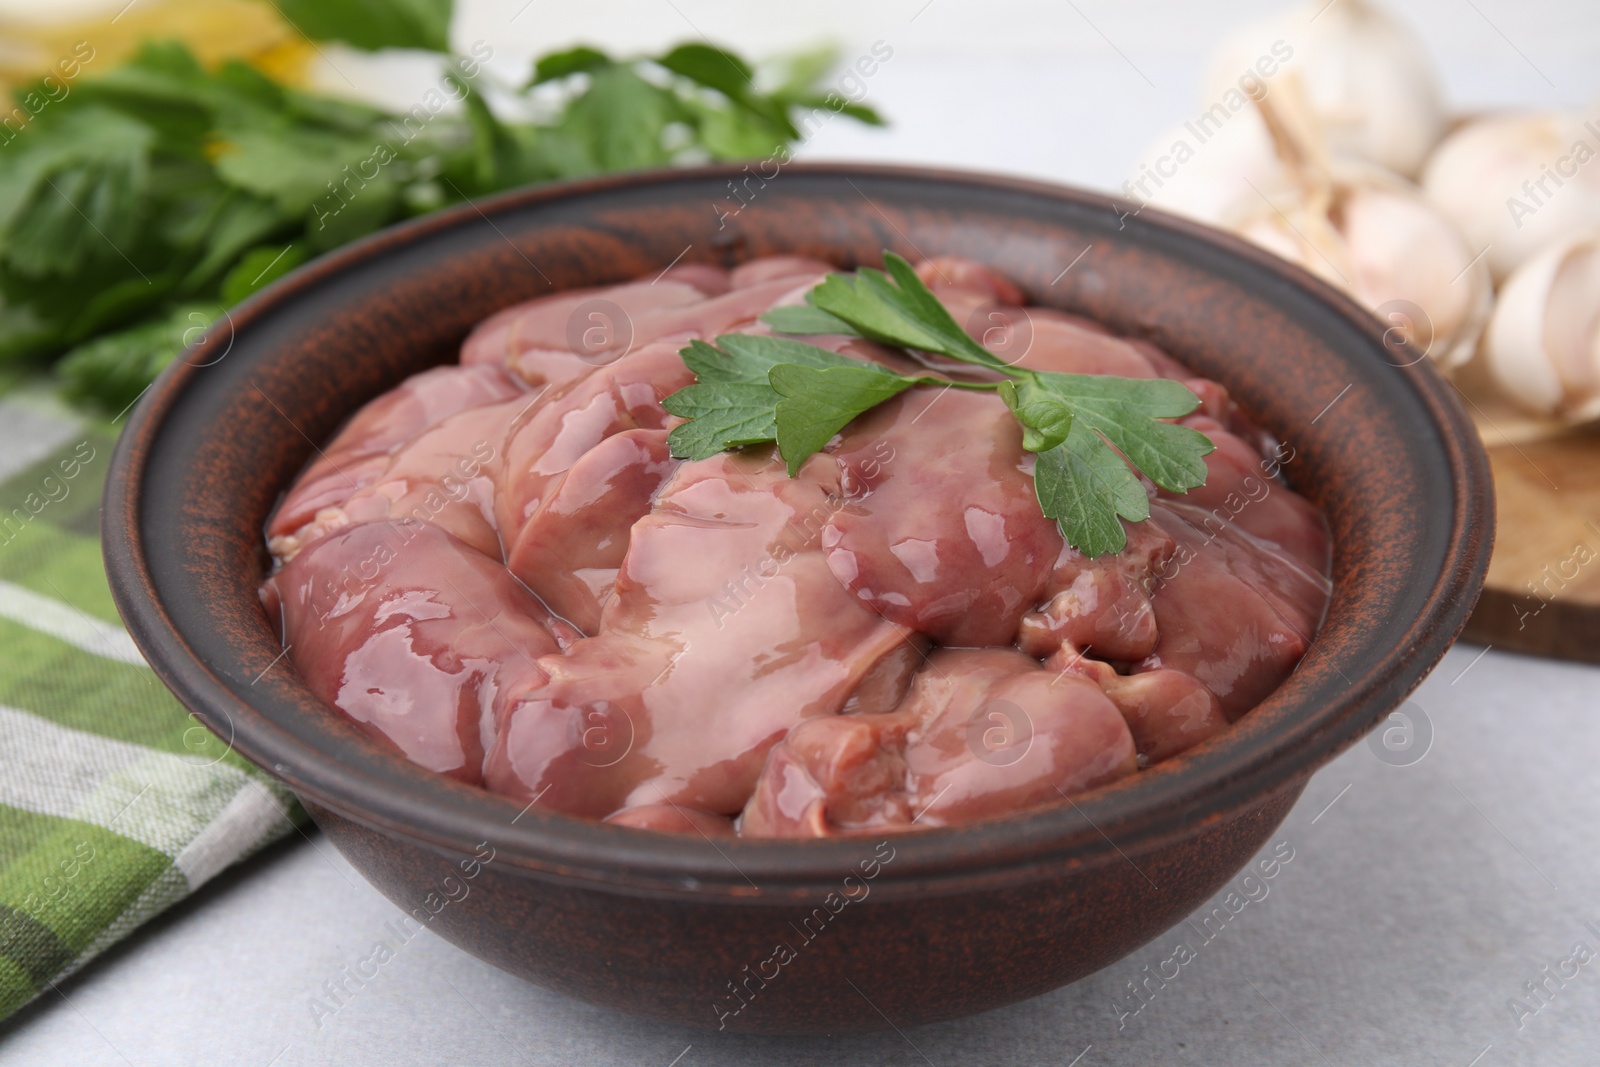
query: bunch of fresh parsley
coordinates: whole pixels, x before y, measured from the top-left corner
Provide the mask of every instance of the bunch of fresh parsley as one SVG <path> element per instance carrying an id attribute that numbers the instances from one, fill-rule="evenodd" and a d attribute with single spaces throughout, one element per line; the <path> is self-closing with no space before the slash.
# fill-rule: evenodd
<path id="1" fill-rule="evenodd" d="M 870 109 L 829 99 L 817 86 L 828 65 L 820 56 L 796 59 L 782 85 L 759 91 L 747 62 L 707 43 L 686 44 L 655 57 L 620 59 L 585 46 L 542 57 L 521 92 L 540 121 L 506 122 L 484 100 L 486 47 L 452 59 L 436 84 L 419 88 L 419 106 L 401 114 L 286 87 L 240 61 L 206 70 L 181 44 L 152 42 L 128 63 L 98 78 L 85 78 L 0 145 L 0 361 L 55 360 L 67 394 L 117 410 L 132 401 L 183 346 L 231 305 L 318 254 L 406 217 L 521 184 L 681 162 L 762 157 L 798 139 L 797 110 L 828 105 L 866 123 L 880 121 Z M 341 40 L 363 49 L 410 48 L 447 53 L 451 0 L 277 0 L 280 11 L 312 40 Z"/>
<path id="2" fill-rule="evenodd" d="M 1204 458 L 1215 447 L 1203 433 L 1168 421 L 1189 414 L 1200 404 L 1197 396 L 1179 381 L 1043 372 L 1010 365 L 970 338 L 901 256 L 884 252 L 886 273 L 865 268 L 852 275 L 832 274 L 807 294 L 807 305 L 774 309 L 762 317 L 778 333 L 801 335 L 846 334 L 983 367 L 999 376 L 987 381 L 960 381 L 933 375 L 904 376 L 878 364 L 846 357 L 792 338 L 739 334 L 692 342 L 680 354 L 698 381 L 662 400 L 669 413 L 688 419 L 668 436 L 673 456 L 701 460 L 728 449 L 775 442 L 791 476 L 854 418 L 916 385 L 996 392 L 1022 427 L 1023 448 L 1035 454 L 1034 483 L 1043 514 L 1056 520 L 1066 541 L 1091 557 L 1122 550 L 1127 538 L 1119 517 L 1138 522 L 1149 517 L 1149 498 L 1134 469 L 1162 488 L 1179 493 L 1203 484 L 1208 476 Z"/>

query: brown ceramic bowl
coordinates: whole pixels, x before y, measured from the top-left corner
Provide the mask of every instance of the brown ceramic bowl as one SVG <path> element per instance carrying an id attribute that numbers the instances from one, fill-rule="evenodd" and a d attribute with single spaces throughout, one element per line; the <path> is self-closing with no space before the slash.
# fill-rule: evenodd
<path id="1" fill-rule="evenodd" d="M 158 382 L 136 411 L 116 451 L 104 506 L 104 552 L 118 605 L 136 642 L 178 697 L 237 749 L 293 789 L 331 840 L 389 898 L 467 951 L 531 981 L 586 1000 L 692 1026 L 772 1032 L 847 1032 L 955 1018 L 1037 995 L 1106 966 L 1171 927 L 1228 881 L 1272 835 L 1313 772 L 1395 709 L 1457 637 L 1480 589 L 1491 546 L 1491 490 L 1485 455 L 1443 381 L 1385 348 L 1382 325 L 1337 292 L 1267 254 L 1204 228 L 1072 189 L 978 175 L 849 165 L 795 165 L 732 215 L 731 168 L 646 173 L 528 189 L 396 227 L 308 265 L 251 300 Z M 1325 626 L 1292 678 L 1226 734 L 1156 768 L 1072 802 L 987 823 L 876 839 L 722 842 L 629 830 L 547 813 L 423 771 L 369 740 L 316 699 L 287 662 L 255 592 L 267 565 L 261 528 L 274 502 L 311 453 L 357 406 L 419 370 L 452 358 L 470 327 L 500 307 L 555 289 L 618 282 L 683 262 L 732 263 L 770 253 L 805 253 L 841 264 L 876 263 L 885 246 L 911 257 L 953 252 L 989 262 L 1019 282 L 1032 301 L 1083 313 L 1156 343 L 1228 388 L 1259 421 L 1296 450 L 1287 477 L 1327 513 L 1333 530 L 1335 591 Z M 893 850 L 868 884 L 845 876 Z"/>

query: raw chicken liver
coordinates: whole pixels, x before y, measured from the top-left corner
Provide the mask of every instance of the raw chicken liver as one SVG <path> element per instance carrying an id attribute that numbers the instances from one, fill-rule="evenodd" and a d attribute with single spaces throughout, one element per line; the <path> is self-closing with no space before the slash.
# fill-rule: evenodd
<path id="1" fill-rule="evenodd" d="M 791 477 L 770 445 L 688 462 L 670 456 L 664 397 L 694 381 L 677 352 L 690 339 L 769 331 L 758 316 L 773 305 L 796 303 L 830 268 L 814 260 L 772 256 L 731 270 L 681 264 L 655 279 L 545 296 L 491 316 L 464 343 L 461 364 L 419 374 L 360 410 L 293 485 L 265 531 L 278 566 L 262 588 L 294 665 L 320 697 L 417 764 L 529 804 L 654 832 L 775 837 L 825 836 L 959 824 L 1058 802 L 1203 743 L 1264 699 L 1292 672 L 1319 626 L 1329 594 L 1327 529 L 1319 513 L 1279 477 L 1294 453 L 1253 426 L 1220 385 L 1193 374 L 1155 346 L 1062 311 L 1023 307 L 1020 289 L 984 265 L 947 256 L 919 264 L 918 273 L 975 337 L 1009 362 L 1038 370 L 1182 379 L 1203 401 L 1184 423 L 1212 437 L 1207 484 L 1183 496 L 1150 487 L 1151 519 L 1130 525 L 1124 550 L 1092 560 L 1068 545 L 1040 511 L 1018 425 L 993 393 L 918 387 L 857 418 Z M 980 379 L 992 372 L 831 335 L 808 340 L 858 358 Z"/>

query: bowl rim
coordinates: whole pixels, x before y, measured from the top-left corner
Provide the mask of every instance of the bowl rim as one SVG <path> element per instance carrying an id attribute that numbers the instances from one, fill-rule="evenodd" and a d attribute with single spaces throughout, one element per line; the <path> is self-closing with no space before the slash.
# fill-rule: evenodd
<path id="1" fill-rule="evenodd" d="M 493 843 L 498 860 L 534 876 L 648 895 L 721 894 L 731 900 L 756 901 L 776 891 L 805 895 L 835 887 L 882 835 L 799 841 L 733 838 L 723 843 L 629 829 L 537 810 L 507 822 L 516 802 L 403 763 L 388 778 L 354 773 L 331 754 L 301 742 L 231 692 L 224 678 L 186 638 L 159 599 L 138 506 L 152 442 L 203 362 L 174 360 L 137 403 L 112 453 L 102 510 L 102 549 L 114 599 L 137 646 L 169 689 L 215 731 L 230 730 L 232 747 L 316 806 L 447 855 L 465 854 L 481 839 Z M 1249 716 L 1217 739 L 1147 771 L 1067 802 L 990 820 L 890 835 L 895 862 L 883 868 L 883 888 L 911 893 L 999 887 L 1062 867 L 1124 861 L 1245 811 L 1281 790 L 1301 787 L 1312 772 L 1359 738 L 1421 682 L 1463 630 L 1483 583 L 1493 539 L 1493 496 L 1487 456 L 1449 384 L 1429 366 L 1404 377 L 1433 420 L 1434 437 L 1454 477 L 1447 553 L 1406 643 L 1379 662 L 1353 665 L 1343 697 L 1261 745 L 1242 762 L 1230 751 Z M 1027 179 L 947 168 L 827 162 L 788 164 L 784 174 L 911 181 L 1070 202 L 1240 260 L 1311 297 L 1382 349 L 1385 325 L 1343 292 L 1257 246 L 1202 224 L 1099 192 Z M 301 266 L 231 310 L 228 327 L 236 334 L 329 278 L 439 233 L 490 219 L 497 213 L 600 193 L 738 176 L 737 164 L 633 172 L 523 187 L 394 225 Z M 1288 682 L 1258 707 L 1277 702 Z"/>

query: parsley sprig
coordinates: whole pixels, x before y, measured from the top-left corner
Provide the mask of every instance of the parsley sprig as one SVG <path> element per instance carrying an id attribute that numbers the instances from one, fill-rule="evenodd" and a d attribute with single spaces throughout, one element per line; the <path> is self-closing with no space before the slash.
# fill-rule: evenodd
<path id="1" fill-rule="evenodd" d="M 781 335 L 845 334 L 981 366 L 1001 376 L 995 381 L 962 381 L 934 375 L 903 375 L 875 363 L 850 358 L 789 337 L 733 334 L 692 342 L 680 353 L 697 382 L 663 399 L 665 410 L 687 420 L 668 437 L 673 456 L 700 460 L 729 449 L 775 442 L 791 476 L 856 417 L 914 386 L 994 391 L 1022 426 L 1024 448 L 1036 454 L 1034 482 L 1043 515 L 1056 520 L 1065 540 L 1091 557 L 1122 550 L 1127 538 L 1119 518 L 1141 522 L 1149 517 L 1149 498 L 1135 470 L 1168 491 L 1184 492 L 1206 481 L 1204 458 L 1215 446 L 1203 433 L 1166 421 L 1188 415 L 1200 402 L 1180 381 L 1046 372 L 1010 365 L 972 339 L 902 257 L 885 251 L 885 272 L 865 268 L 852 275 L 832 274 L 807 294 L 806 304 L 771 310 L 762 319 Z"/>
<path id="2" fill-rule="evenodd" d="M 8 91 L 1 80 L 0 133 L 0 373 L 16 362 L 52 363 L 68 395 L 115 411 L 123 409 L 182 348 L 233 305 L 303 262 L 394 222 L 479 196 L 531 183 L 679 163 L 780 157 L 821 114 L 880 124 L 877 113 L 830 88 L 832 58 L 823 52 L 800 55 L 760 69 L 724 49 L 696 40 L 653 55 L 615 56 L 581 45 L 539 57 L 524 85 L 505 84 L 506 60 L 491 68 L 499 42 L 476 41 L 461 54 L 450 53 L 453 0 L 273 0 L 285 21 L 309 41 L 339 40 L 360 49 L 431 50 L 440 70 L 410 80 L 397 111 L 297 89 L 240 60 L 210 65 L 177 41 L 148 41 L 120 65 L 85 42 L 73 62 L 69 94 L 58 76 Z"/>

